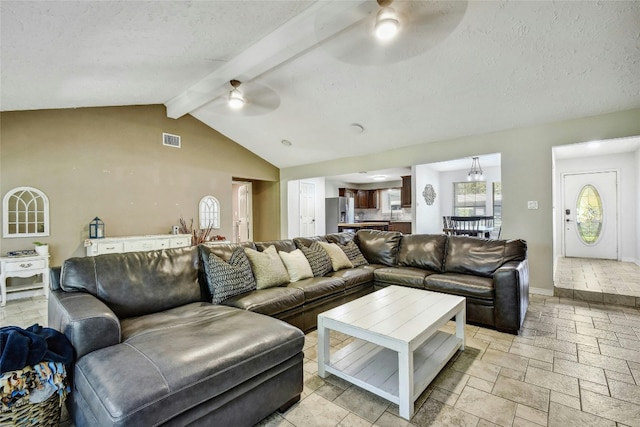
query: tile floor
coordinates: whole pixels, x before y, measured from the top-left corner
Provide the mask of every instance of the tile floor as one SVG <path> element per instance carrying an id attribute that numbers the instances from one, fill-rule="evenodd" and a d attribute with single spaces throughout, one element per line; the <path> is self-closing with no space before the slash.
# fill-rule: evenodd
<path id="1" fill-rule="evenodd" d="M 531 300 L 521 335 L 515 336 L 473 326 L 466 326 L 467 348 L 456 355 L 417 401 L 415 414 L 410 423 L 398 417 L 397 406 L 334 377 L 322 379 L 316 375 L 316 332 L 308 334 L 305 346 L 304 385 L 302 400 L 283 414 L 275 413 L 261 422 L 259 426 L 303 427 L 324 426 L 562 426 L 640 426 L 640 308 L 536 295 L 531 295 Z M 1 325 L 29 326 L 34 323 L 46 324 L 46 301 L 42 296 L 25 300 L 10 301 L 6 307 L 0 308 Z M 350 341 L 345 335 L 333 334 L 331 342 L 337 349 Z M 446 328 L 454 329 L 451 322 Z"/>
<path id="2" fill-rule="evenodd" d="M 633 263 L 608 260 L 580 258 L 558 258 L 554 276 L 554 290 L 555 296 L 593 302 L 601 302 L 607 304 L 615 304 L 636 307 L 640 307 L 640 266 Z"/>

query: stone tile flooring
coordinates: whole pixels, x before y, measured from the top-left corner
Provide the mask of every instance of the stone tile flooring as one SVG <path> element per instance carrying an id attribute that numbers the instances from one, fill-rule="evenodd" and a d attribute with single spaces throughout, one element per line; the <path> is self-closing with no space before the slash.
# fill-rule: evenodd
<path id="1" fill-rule="evenodd" d="M 323 380 L 317 376 L 316 351 L 317 333 L 308 334 L 305 346 L 304 385 L 302 400 L 283 414 L 275 413 L 261 422 L 260 426 L 304 427 L 323 426 L 497 426 L 640 426 L 640 308 L 536 295 L 531 295 L 531 301 L 521 334 L 516 336 L 467 325 L 467 348 L 455 356 L 417 401 L 415 414 L 410 423 L 398 417 L 397 406 L 333 376 Z M 42 296 L 29 299 L 12 301 L 0 309 L 1 325 L 29 326 L 34 323 L 46 324 L 46 301 Z M 331 341 L 333 347 L 339 348 L 349 343 L 350 337 L 333 333 Z M 454 327 L 451 322 L 445 327 L 452 331 Z"/>
<path id="2" fill-rule="evenodd" d="M 579 258 L 558 258 L 554 275 L 554 294 L 559 297 L 566 298 L 572 298 L 584 301 L 640 307 L 640 266 L 629 262 L 621 262 L 610 260 Z"/>

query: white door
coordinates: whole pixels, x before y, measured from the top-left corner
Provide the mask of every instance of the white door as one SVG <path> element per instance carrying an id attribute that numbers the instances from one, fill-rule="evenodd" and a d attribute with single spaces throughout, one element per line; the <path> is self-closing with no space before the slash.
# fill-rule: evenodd
<path id="1" fill-rule="evenodd" d="M 233 241 L 236 243 L 251 241 L 253 237 L 252 234 L 252 200 L 251 183 L 241 182 L 234 182 L 233 184 L 235 204 L 234 211 L 234 234 Z"/>
<path id="2" fill-rule="evenodd" d="M 300 237 L 310 237 L 316 235 L 315 220 L 315 183 L 300 182 Z"/>
<path id="3" fill-rule="evenodd" d="M 576 257 L 610 259 L 618 259 L 617 171 L 606 171 L 606 172 L 567 174 L 563 175 L 564 211 L 564 233 L 565 257 Z"/>

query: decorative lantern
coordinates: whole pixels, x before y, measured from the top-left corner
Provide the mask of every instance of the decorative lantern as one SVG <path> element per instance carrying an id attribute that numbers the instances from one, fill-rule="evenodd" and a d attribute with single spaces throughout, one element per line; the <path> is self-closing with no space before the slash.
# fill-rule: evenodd
<path id="1" fill-rule="evenodd" d="M 89 238 L 93 239 L 98 238 L 105 238 L 105 226 L 103 222 L 100 218 L 96 217 L 89 223 Z"/>

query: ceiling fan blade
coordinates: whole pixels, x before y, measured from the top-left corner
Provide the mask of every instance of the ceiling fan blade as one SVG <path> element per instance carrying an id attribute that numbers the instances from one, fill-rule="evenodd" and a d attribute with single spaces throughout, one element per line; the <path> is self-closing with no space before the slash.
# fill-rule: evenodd
<path id="1" fill-rule="evenodd" d="M 395 38 L 382 44 L 373 34 L 377 8 L 367 11 L 359 10 L 363 18 L 336 35 L 320 43 L 320 47 L 332 56 L 344 62 L 359 65 L 379 65 L 395 63 L 422 54 L 440 43 L 453 32 L 462 20 L 466 11 L 468 4 L 467 0 L 453 1 L 442 1 L 420 0 L 416 1 L 395 1 L 390 5 L 396 10 L 401 22 L 401 30 Z M 322 31 L 325 19 L 322 8 L 316 20 L 316 30 L 319 40 L 323 39 Z"/>

